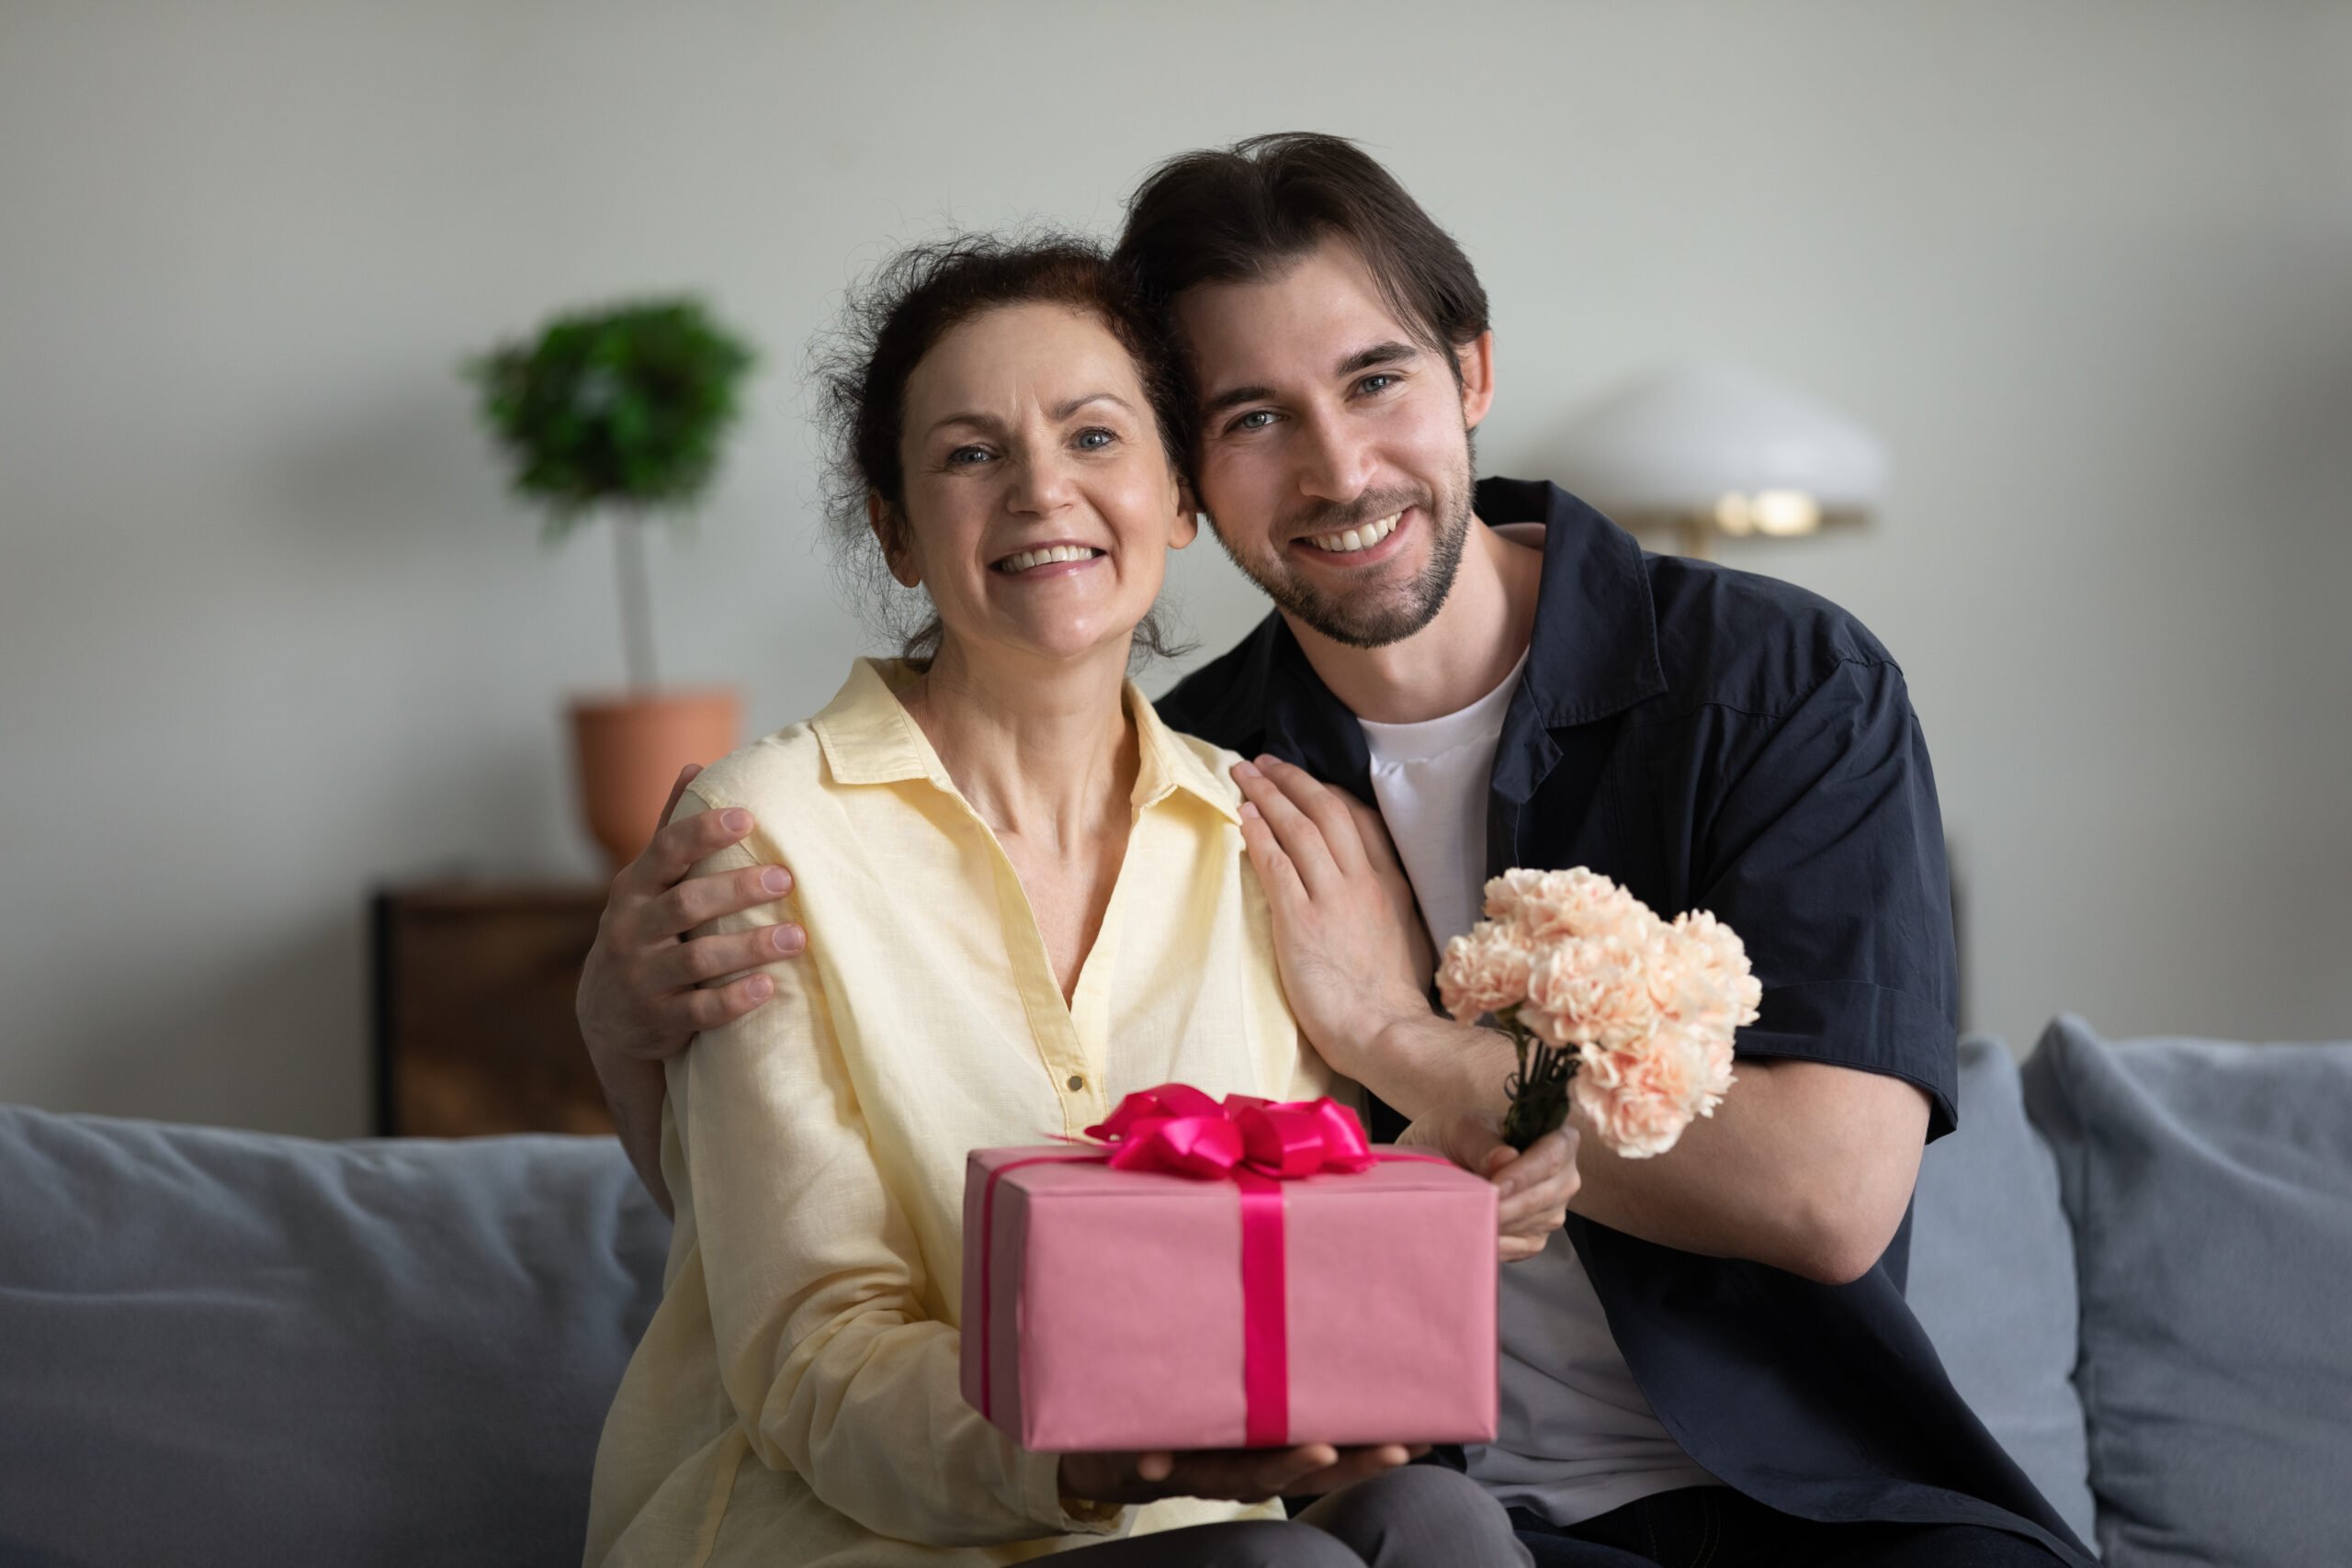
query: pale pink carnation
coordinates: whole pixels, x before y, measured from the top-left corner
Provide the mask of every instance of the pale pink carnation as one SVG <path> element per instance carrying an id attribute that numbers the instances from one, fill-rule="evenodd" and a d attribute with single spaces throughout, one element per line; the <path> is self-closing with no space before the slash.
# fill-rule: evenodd
<path id="1" fill-rule="evenodd" d="M 1517 868 L 1487 882 L 1485 910 L 1489 919 L 1507 920 L 1518 927 L 1531 942 L 1542 942 L 1626 932 L 1647 911 L 1636 899 L 1608 878 L 1583 867 L 1539 873 Z"/>
<path id="2" fill-rule="evenodd" d="M 1472 1022 L 1484 1016 L 1517 1007 L 1526 999 L 1532 953 L 1514 928 L 1503 922 L 1481 921 L 1470 933 L 1450 940 L 1437 975 L 1442 1001 L 1458 1021 Z"/>
<path id="3" fill-rule="evenodd" d="M 1688 1025 L 1728 1038 L 1736 1028 L 1756 1021 L 1762 988 L 1750 971 L 1744 946 L 1736 932 L 1704 910 L 1678 915 L 1667 937 L 1668 987 L 1652 987 L 1662 1010 Z"/>
<path id="4" fill-rule="evenodd" d="M 1555 1044 L 1601 1043 L 1614 1049 L 1638 1040 L 1655 1028 L 1658 1015 L 1644 974 L 1644 951 L 1614 934 L 1594 938 L 1559 942 L 1540 950 L 1530 970 L 1527 1004 L 1520 1017 L 1539 1036 Z"/>
<path id="5" fill-rule="evenodd" d="M 1712 1115 L 1734 1080 L 1728 1040 L 1716 1041 L 1679 1024 L 1668 1022 L 1633 1047 L 1612 1050 L 1595 1045 L 1580 1050 L 1580 1067 L 1572 1083 L 1573 1096 L 1604 1142 L 1625 1158 L 1649 1158 L 1670 1148 L 1692 1118 Z"/>

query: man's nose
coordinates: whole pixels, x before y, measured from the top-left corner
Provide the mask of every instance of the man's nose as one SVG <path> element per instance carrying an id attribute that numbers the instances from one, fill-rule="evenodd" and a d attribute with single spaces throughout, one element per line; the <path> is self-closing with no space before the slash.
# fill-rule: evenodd
<path id="1" fill-rule="evenodd" d="M 1320 500 L 1343 503 L 1352 502 L 1369 488 L 1374 469 L 1370 442 L 1349 429 L 1344 422 L 1326 416 L 1306 419 L 1297 448 L 1299 464 L 1297 479 L 1301 492 Z"/>

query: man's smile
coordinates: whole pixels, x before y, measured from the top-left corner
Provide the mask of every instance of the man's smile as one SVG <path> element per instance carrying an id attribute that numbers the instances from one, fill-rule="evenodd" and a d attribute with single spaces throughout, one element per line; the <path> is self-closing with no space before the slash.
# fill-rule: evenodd
<path id="1" fill-rule="evenodd" d="M 1308 558 L 1341 562 L 1350 566 L 1367 565 L 1388 558 L 1404 547 L 1396 541 L 1408 532 L 1403 525 L 1416 509 L 1408 507 L 1365 524 L 1292 540 L 1292 547 Z"/>

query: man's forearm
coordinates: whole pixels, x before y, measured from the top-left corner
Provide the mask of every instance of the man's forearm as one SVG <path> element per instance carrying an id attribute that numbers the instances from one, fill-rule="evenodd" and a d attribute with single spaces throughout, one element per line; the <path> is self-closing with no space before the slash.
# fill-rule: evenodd
<path id="1" fill-rule="evenodd" d="M 665 1072 L 660 1062 L 629 1058 L 612 1065 L 592 1055 L 619 1140 L 645 1188 L 664 1214 L 674 1218 L 673 1200 L 668 1190 L 661 1166 L 662 1118 L 666 1094 Z"/>
<path id="2" fill-rule="evenodd" d="M 1632 1161 L 1611 1153 L 1583 1125 L 1577 1162 L 1581 1184 L 1570 1208 L 1598 1224 L 1679 1250 L 1753 1260 L 1830 1283 L 1851 1280 L 1868 1269 L 1890 1241 L 1911 1196 L 1926 1128 L 1927 1097 L 1903 1079 L 1794 1059 L 1738 1063 L 1736 1086 L 1712 1117 L 1695 1121 L 1670 1152 Z M 1393 1024 L 1353 1066 L 1366 1087 L 1408 1117 L 1418 1118 L 1454 1106 L 1472 1106 L 1500 1115 L 1514 1057 L 1505 1036 L 1432 1015 Z"/>

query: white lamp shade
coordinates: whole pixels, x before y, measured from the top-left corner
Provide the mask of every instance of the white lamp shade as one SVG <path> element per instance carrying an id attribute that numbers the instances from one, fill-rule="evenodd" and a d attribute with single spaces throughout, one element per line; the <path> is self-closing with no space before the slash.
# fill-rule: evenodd
<path id="1" fill-rule="evenodd" d="M 1736 367 L 1702 362 L 1640 378 L 1605 400 L 1570 428 L 1562 456 L 1562 479 L 1582 498 L 1622 521 L 1706 514 L 1723 518 L 1727 532 L 1804 532 L 1820 519 L 1866 516 L 1882 499 L 1888 473 L 1887 453 L 1869 430 L 1804 395 Z M 1804 515 L 1799 526 L 1775 525 L 1791 507 Z"/>

